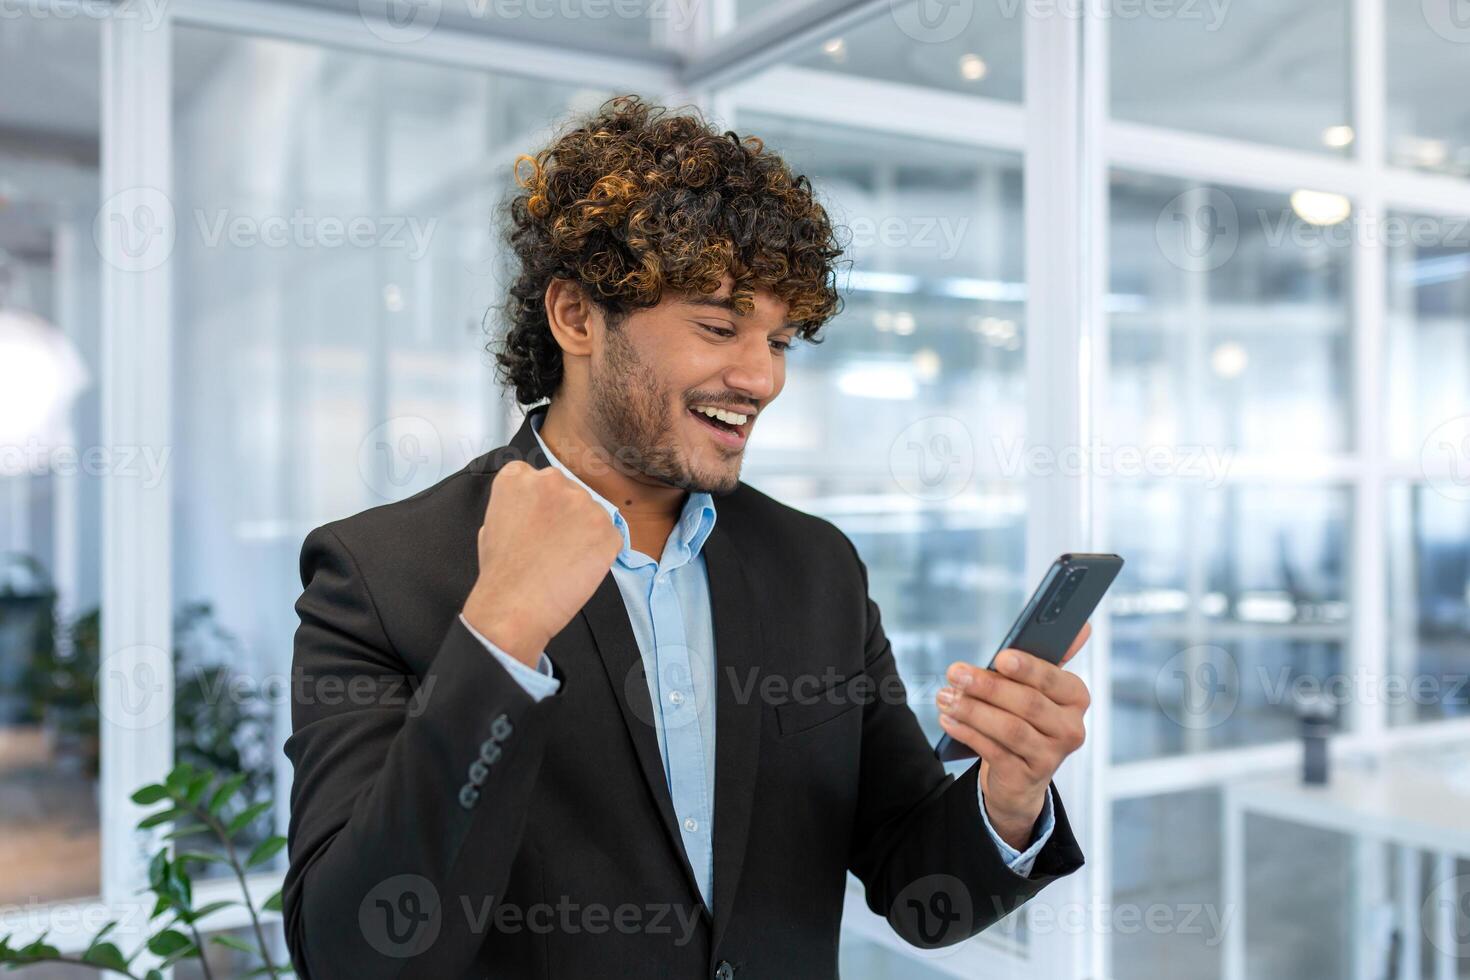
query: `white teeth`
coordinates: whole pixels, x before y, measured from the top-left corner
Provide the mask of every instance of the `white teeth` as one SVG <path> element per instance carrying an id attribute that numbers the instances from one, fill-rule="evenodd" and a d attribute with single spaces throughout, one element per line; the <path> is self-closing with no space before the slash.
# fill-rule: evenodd
<path id="1" fill-rule="evenodd" d="M 744 425 L 748 419 L 747 415 L 733 412 L 710 406 L 695 406 L 693 410 L 731 425 L 738 426 Z"/>

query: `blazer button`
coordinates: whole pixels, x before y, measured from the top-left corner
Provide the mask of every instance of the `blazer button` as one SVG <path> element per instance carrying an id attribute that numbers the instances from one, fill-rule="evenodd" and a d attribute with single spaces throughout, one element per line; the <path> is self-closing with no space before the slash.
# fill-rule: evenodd
<path id="1" fill-rule="evenodd" d="M 469 770 L 469 780 L 472 785 L 478 787 L 484 784 L 488 775 L 489 769 L 485 763 L 477 760 L 470 765 Z"/>
<path id="2" fill-rule="evenodd" d="M 715 980 L 732 980 L 734 975 L 734 971 L 728 961 L 721 961 L 718 965 L 714 975 Z"/>
<path id="3" fill-rule="evenodd" d="M 491 735 L 497 741 L 505 741 L 512 733 L 512 726 L 509 720 L 505 714 L 501 714 L 496 717 L 492 723 Z"/>
<path id="4" fill-rule="evenodd" d="M 500 759 L 502 751 L 500 746 L 494 739 L 488 739 L 481 744 L 479 755 L 480 761 L 488 766 L 493 764 Z"/>
<path id="5" fill-rule="evenodd" d="M 477 788 L 470 784 L 466 784 L 460 789 L 459 802 L 462 807 L 467 810 L 471 809 L 480 798 L 480 794 Z"/>

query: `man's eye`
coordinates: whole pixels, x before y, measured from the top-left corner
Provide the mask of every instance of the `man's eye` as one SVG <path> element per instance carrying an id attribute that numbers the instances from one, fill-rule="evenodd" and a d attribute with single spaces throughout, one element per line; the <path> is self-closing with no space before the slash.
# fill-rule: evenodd
<path id="1" fill-rule="evenodd" d="M 705 324 L 700 324 L 701 327 L 712 334 L 725 338 L 734 337 L 736 332 L 733 329 Z"/>
<path id="2" fill-rule="evenodd" d="M 789 340 L 778 338 L 774 338 L 771 342 L 771 347 L 778 352 L 785 353 L 791 350 L 793 343 Z"/>

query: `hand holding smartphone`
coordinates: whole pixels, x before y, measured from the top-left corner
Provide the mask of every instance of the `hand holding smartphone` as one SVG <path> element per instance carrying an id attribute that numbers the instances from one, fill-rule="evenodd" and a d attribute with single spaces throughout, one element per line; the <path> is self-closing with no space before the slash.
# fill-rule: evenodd
<path id="1" fill-rule="evenodd" d="M 1054 664 L 1059 664 L 1077 635 L 1090 618 L 1123 565 L 1123 559 L 1115 554 L 1092 554 L 1068 553 L 1056 559 L 987 665 L 992 670 L 996 655 L 1008 648 L 1018 649 Z M 945 733 L 935 747 L 936 754 L 943 761 L 956 761 L 975 757 L 974 750 Z"/>

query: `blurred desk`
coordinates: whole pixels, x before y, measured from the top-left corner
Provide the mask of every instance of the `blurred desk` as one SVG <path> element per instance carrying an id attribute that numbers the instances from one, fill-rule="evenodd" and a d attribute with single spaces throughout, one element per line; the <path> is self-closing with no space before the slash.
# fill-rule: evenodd
<path id="1" fill-rule="evenodd" d="M 1435 855 L 1435 885 L 1454 877 L 1455 858 L 1470 859 L 1470 774 L 1462 756 L 1399 757 L 1395 754 L 1373 764 L 1334 763 L 1328 785 L 1304 786 L 1298 774 L 1226 784 L 1223 788 L 1223 867 L 1225 912 L 1234 916 L 1234 927 L 1225 931 L 1224 980 L 1245 980 L 1246 914 L 1245 820 L 1250 813 L 1349 834 L 1366 844 L 1394 844 L 1402 849 L 1399 873 L 1399 926 L 1402 932 L 1397 975 L 1402 980 L 1418 980 L 1422 976 L 1420 958 L 1421 913 L 1418 851 Z M 1437 902 L 1429 936 L 1436 951 L 1435 980 L 1455 980 L 1457 946 L 1464 942 L 1455 933 L 1455 908 L 1451 902 Z M 1353 930 L 1360 938 L 1354 969 L 1359 980 L 1380 980 L 1385 974 L 1386 956 L 1375 962 L 1375 934 L 1367 927 L 1367 889 L 1361 881 L 1354 887 L 1358 917 Z"/>

